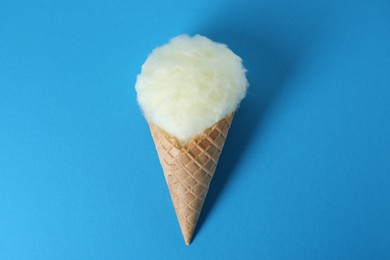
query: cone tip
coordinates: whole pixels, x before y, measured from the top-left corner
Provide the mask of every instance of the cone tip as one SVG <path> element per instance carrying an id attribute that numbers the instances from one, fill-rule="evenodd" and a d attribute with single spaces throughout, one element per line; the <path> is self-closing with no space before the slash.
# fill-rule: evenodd
<path id="1" fill-rule="evenodd" d="M 191 242 L 191 238 L 184 238 L 185 243 L 188 247 L 189 246 Z"/>
<path id="2" fill-rule="evenodd" d="M 192 232 L 190 233 L 183 233 L 183 235 L 184 241 L 187 246 L 189 246 L 192 240 Z"/>

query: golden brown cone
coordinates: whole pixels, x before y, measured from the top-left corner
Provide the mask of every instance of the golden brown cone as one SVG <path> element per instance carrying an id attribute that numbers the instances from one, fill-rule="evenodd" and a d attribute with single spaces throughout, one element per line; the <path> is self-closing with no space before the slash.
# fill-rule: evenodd
<path id="1" fill-rule="evenodd" d="M 170 136 L 161 129 L 153 124 L 149 124 L 152 135 L 164 173 L 165 177 L 180 226 L 186 245 L 190 243 L 206 196 L 223 147 L 234 115 L 233 114 L 221 120 L 205 131 L 202 135 L 197 137 L 182 145 L 174 138 Z"/>

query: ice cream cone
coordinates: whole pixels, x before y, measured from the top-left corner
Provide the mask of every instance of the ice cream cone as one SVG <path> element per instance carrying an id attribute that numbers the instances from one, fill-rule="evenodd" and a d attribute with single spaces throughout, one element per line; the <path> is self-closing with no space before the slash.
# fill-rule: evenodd
<path id="1" fill-rule="evenodd" d="M 149 124 L 152 135 L 164 173 L 181 230 L 186 244 L 190 243 L 205 199 L 213 176 L 234 115 L 234 113 L 219 121 L 201 135 L 191 140 L 184 145 L 179 143 L 175 138 L 170 136 L 156 125 Z"/>
<path id="2" fill-rule="evenodd" d="M 202 208 L 234 115 L 241 101 L 245 97 L 248 84 L 246 77 L 246 71 L 242 63 L 242 59 L 238 56 L 224 44 L 215 42 L 201 35 L 190 36 L 186 35 L 179 35 L 166 44 L 154 49 L 142 66 L 142 72 L 138 75 L 135 88 L 137 92 L 137 100 L 147 121 L 148 121 L 179 223 L 186 244 L 190 244 Z"/>

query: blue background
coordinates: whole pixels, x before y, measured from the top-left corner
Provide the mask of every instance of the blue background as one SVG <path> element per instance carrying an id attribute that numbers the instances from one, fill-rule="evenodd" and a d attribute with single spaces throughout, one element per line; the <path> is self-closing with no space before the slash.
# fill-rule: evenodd
<path id="1" fill-rule="evenodd" d="M 0 259 L 390 259 L 390 1 L 366 1 L 205 1 L 75 1 L 34 1 L 0 0 Z M 134 84 L 143 63 L 152 49 L 181 33 L 199 33 L 229 45 L 244 61 L 250 86 L 249 92 L 237 113 L 216 173 L 192 244 L 188 248 L 184 244 L 148 127 L 137 105 Z"/>

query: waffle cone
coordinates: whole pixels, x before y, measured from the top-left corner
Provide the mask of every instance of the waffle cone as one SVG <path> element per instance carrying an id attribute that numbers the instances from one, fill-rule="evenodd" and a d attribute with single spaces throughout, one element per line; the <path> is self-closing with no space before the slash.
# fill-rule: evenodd
<path id="1" fill-rule="evenodd" d="M 152 135 L 164 173 L 181 230 L 186 244 L 190 243 L 202 208 L 213 176 L 233 118 L 234 113 L 218 122 L 199 136 L 182 145 L 174 138 L 155 125 L 149 124 Z"/>

